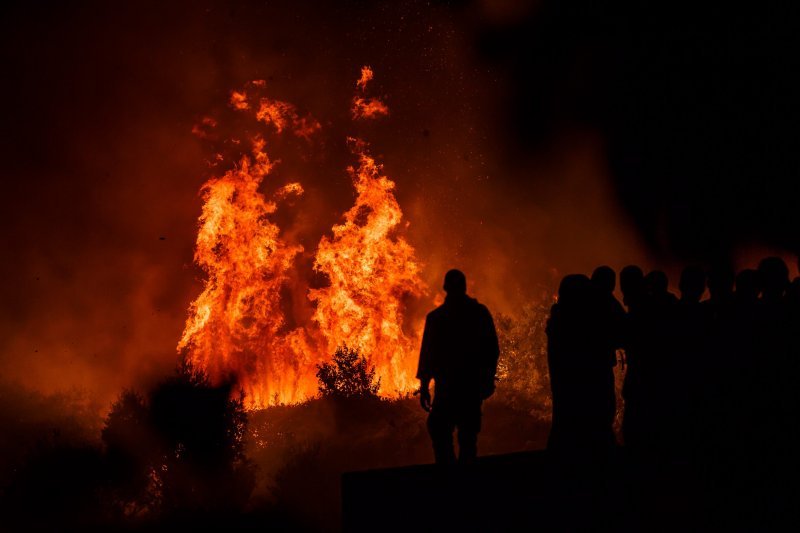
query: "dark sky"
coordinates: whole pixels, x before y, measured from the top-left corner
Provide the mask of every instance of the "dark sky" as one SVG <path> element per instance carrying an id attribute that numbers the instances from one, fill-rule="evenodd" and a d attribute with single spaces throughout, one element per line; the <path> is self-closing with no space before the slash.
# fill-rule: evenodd
<path id="1" fill-rule="evenodd" d="M 5 7 L 0 19 L 3 76 L 3 204 L 0 214 L 1 267 L 0 366 L 4 377 L 48 390 L 78 386 L 111 398 L 119 388 L 145 381 L 171 368 L 189 302 L 200 292 L 202 275 L 191 263 L 199 206 L 198 189 L 209 176 L 209 149 L 190 133 L 202 116 L 224 118 L 228 93 L 252 79 L 265 79 L 272 94 L 317 117 L 324 127 L 319 142 L 311 147 L 275 145 L 282 162 L 265 194 L 288 181 L 302 181 L 308 193 L 277 216 L 283 230 L 308 248 L 299 268 L 308 270 L 314 246 L 352 202 L 345 135 L 366 137 L 393 180 L 428 281 L 435 288 L 444 269 L 460 265 L 474 281 L 479 296 L 493 306 L 511 311 L 561 274 L 608 262 L 616 267 L 634 261 L 667 267 L 685 260 L 709 263 L 736 257 L 743 246 L 790 250 L 798 250 L 797 65 L 793 14 L 750 7 L 744 12 L 615 5 L 611 10 L 579 2 L 466 2 L 240 2 L 80 2 L 68 5 L 24 1 Z M 389 103 L 390 117 L 367 126 L 350 123 L 347 106 L 361 65 L 375 68 L 374 90 Z"/>
<path id="2" fill-rule="evenodd" d="M 513 78 L 517 131 L 522 149 L 546 141 L 556 129 L 575 122 L 592 125 L 602 133 L 621 205 L 631 214 L 646 242 L 660 256 L 702 261 L 727 260 L 740 244 L 761 243 L 797 251 L 800 247 L 798 210 L 800 139 L 796 132 L 799 105 L 797 13 L 788 9 L 751 5 L 721 9 L 681 3 L 622 2 L 610 7 L 590 2 L 543 2 L 532 16 L 512 27 L 485 32 L 479 40 L 488 57 L 507 66 Z"/>

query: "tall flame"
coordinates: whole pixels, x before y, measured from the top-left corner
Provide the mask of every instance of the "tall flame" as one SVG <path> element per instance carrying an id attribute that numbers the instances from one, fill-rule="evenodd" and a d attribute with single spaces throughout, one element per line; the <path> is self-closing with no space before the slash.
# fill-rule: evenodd
<path id="1" fill-rule="evenodd" d="M 310 365 L 300 357 L 306 350 L 306 336 L 303 330 L 284 331 L 285 321 L 280 305 L 280 290 L 289 279 L 288 273 L 302 247 L 287 243 L 279 237 L 280 229 L 268 219 L 277 209 L 276 201 L 269 201 L 257 190 L 273 166 L 264 150 L 264 141 L 257 137 L 253 142 L 252 156 L 243 156 L 237 168 L 228 171 L 222 177 L 210 179 L 201 189 L 204 202 L 196 244 L 195 260 L 208 276 L 202 293 L 191 305 L 189 318 L 178 346 L 197 367 L 205 370 L 213 381 L 232 379 L 243 389 L 250 405 L 296 401 L 313 390 L 314 383 L 307 376 Z M 282 187 L 275 195 L 279 200 L 290 194 L 302 194 L 302 187 L 296 182 Z"/>
<path id="2" fill-rule="evenodd" d="M 323 237 L 319 245 L 314 266 L 315 270 L 326 274 L 331 284 L 327 287 L 310 291 L 309 297 L 318 305 L 314 317 L 327 341 L 327 349 L 331 351 L 342 344 L 358 348 L 379 371 L 383 392 L 407 391 L 412 385 L 413 353 L 417 339 L 403 332 L 403 299 L 409 296 L 421 296 L 425 290 L 413 247 L 396 233 L 402 219 L 402 212 L 393 193 L 395 183 L 381 173 L 381 168 L 368 153 L 365 142 L 350 138 L 350 144 L 360 161 L 357 168 L 349 168 L 357 194 L 355 205 L 344 214 L 344 222 L 333 227 L 333 238 Z"/>
<path id="3" fill-rule="evenodd" d="M 377 98 L 369 98 L 365 96 L 367 85 L 374 77 L 374 73 L 370 66 L 364 66 L 361 71 L 361 75 L 356 85 L 360 91 L 353 97 L 351 109 L 351 114 L 354 119 L 372 119 L 387 115 L 389 114 L 389 108 L 384 102 Z"/>
<path id="4" fill-rule="evenodd" d="M 408 297 L 420 297 L 425 290 L 413 247 L 399 235 L 403 214 L 393 192 L 395 185 L 382 171 L 361 140 L 348 139 L 359 164 L 349 169 L 357 194 L 355 205 L 344 214 L 344 221 L 332 228 L 332 237 L 323 236 L 315 256 L 314 270 L 325 275 L 330 285 L 309 291 L 308 298 L 316 306 L 311 324 L 289 330 L 281 302 L 282 290 L 295 278 L 296 258 L 303 248 L 282 238 L 279 227 L 269 219 L 286 196 L 304 194 L 300 183 L 285 184 L 269 200 L 258 190 L 274 166 L 266 152 L 263 137 L 253 138 L 251 153 L 242 156 L 235 168 L 206 182 L 201 189 L 203 201 L 194 259 L 207 275 L 203 291 L 192 305 L 178 349 L 192 363 L 206 372 L 213 381 L 233 380 L 245 394 L 247 405 L 252 408 L 304 400 L 316 393 L 316 364 L 328 360 L 337 347 L 344 344 L 359 349 L 375 368 L 382 385 L 381 394 L 410 390 L 417 336 L 404 331 L 404 303 Z M 258 80 L 231 94 L 229 103 L 234 110 L 250 113 L 278 134 L 286 131 L 308 140 L 322 127 L 311 116 L 301 117 L 292 104 L 264 97 L 253 100 L 251 93 L 265 88 L 265 82 Z M 367 100 L 357 95 L 354 104 L 361 98 L 385 112 L 355 114 L 355 118 L 374 118 L 389 111 L 383 102 L 374 98 Z M 365 66 L 357 86 L 363 94 L 374 73 Z M 217 123 L 205 121 L 195 132 L 202 137 Z"/>

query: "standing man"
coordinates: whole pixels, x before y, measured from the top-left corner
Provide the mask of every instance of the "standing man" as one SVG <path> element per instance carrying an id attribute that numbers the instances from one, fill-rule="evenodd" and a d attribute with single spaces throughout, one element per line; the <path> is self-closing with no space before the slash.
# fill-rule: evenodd
<path id="1" fill-rule="evenodd" d="M 451 270 L 446 273 L 443 287 L 447 294 L 444 303 L 427 315 L 420 354 L 417 377 L 420 381 L 420 401 L 422 408 L 430 413 L 427 425 L 433 444 L 436 464 L 454 464 L 456 460 L 453 443 L 453 432 L 457 428 L 459 449 L 458 462 L 465 463 L 473 461 L 477 454 L 477 437 L 481 427 L 481 402 L 493 394 L 499 351 L 498 339 L 491 314 L 486 307 L 466 294 L 466 277 L 460 270 Z M 431 380 L 435 382 L 435 396 L 432 401 L 429 387 Z"/>

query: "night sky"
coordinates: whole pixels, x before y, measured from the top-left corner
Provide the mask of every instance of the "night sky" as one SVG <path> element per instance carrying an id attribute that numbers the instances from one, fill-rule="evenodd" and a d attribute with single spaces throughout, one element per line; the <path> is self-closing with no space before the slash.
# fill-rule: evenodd
<path id="1" fill-rule="evenodd" d="M 298 269 L 309 269 L 314 245 L 352 203 L 346 135 L 365 137 L 393 180 L 429 284 L 435 289 L 445 268 L 461 265 L 473 281 L 476 295 L 492 307 L 512 311 L 566 273 L 608 263 L 618 268 L 632 261 L 669 269 L 683 262 L 714 263 L 740 260 L 751 249 L 798 251 L 798 93 L 795 19 L 791 13 L 748 11 L 617 6 L 609 10 L 573 2 L 346 2 L 322 7 L 306 2 L 83 2 L 68 7 L 20 1 L 0 14 L 3 71 L 3 204 L 0 214 L 1 271 L 0 364 L 4 378 L 48 391 L 78 386 L 108 401 L 123 387 L 146 382 L 172 368 L 188 305 L 201 289 L 202 273 L 191 264 L 200 203 L 197 190 L 213 173 L 206 164 L 214 148 L 191 133 L 204 116 L 226 119 L 228 93 L 252 79 L 265 79 L 272 94 L 317 117 L 324 130 L 314 146 L 276 144 L 274 153 L 282 160 L 265 194 L 288 181 L 302 181 L 307 195 L 276 214 L 280 227 L 307 247 Z M 391 116 L 370 125 L 350 122 L 347 108 L 362 64 L 375 69 L 374 90 L 389 104 Z"/>

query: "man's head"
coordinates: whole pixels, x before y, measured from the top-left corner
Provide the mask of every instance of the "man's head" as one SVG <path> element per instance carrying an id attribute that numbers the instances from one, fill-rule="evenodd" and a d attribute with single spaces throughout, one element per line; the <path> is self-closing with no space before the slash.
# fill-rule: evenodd
<path id="1" fill-rule="evenodd" d="M 754 269 L 744 269 L 736 277 L 735 283 L 736 289 L 736 296 L 741 299 L 747 301 L 753 301 L 757 300 L 761 290 L 760 275 L 758 271 Z"/>
<path id="2" fill-rule="evenodd" d="M 635 265 L 630 265 L 623 268 L 620 273 L 620 288 L 624 296 L 623 301 L 627 306 L 636 305 L 640 302 L 644 292 L 644 275 L 642 269 Z"/>
<path id="3" fill-rule="evenodd" d="M 654 270 L 647 274 L 644 279 L 647 292 L 651 295 L 663 295 L 667 293 L 669 284 L 667 274 L 660 270 Z"/>
<path id="4" fill-rule="evenodd" d="M 732 295 L 735 281 L 735 272 L 729 266 L 723 265 L 719 265 L 710 271 L 707 282 L 710 295 L 712 300 L 726 299 Z"/>
<path id="5" fill-rule="evenodd" d="M 466 278 L 463 272 L 456 269 L 452 269 L 447 272 L 444 279 L 443 289 L 450 295 L 462 295 L 466 293 L 467 286 L 466 285 Z"/>
<path id="6" fill-rule="evenodd" d="M 559 305 L 566 306 L 571 306 L 585 304 L 587 295 L 591 289 L 592 283 L 588 277 L 582 274 L 571 274 L 564 277 L 559 285 L 558 298 Z"/>
<path id="7" fill-rule="evenodd" d="M 599 289 L 612 294 L 616 286 L 616 275 L 613 269 L 608 266 L 601 266 L 595 269 L 591 277 L 592 283 Z"/>
<path id="8" fill-rule="evenodd" d="M 760 277 L 762 292 L 762 296 L 767 299 L 777 299 L 782 297 L 789 284 L 789 272 L 785 262 L 780 257 L 769 257 L 762 260 L 758 266 L 758 270 Z"/>
<path id="9" fill-rule="evenodd" d="M 680 279 L 679 287 L 681 294 L 681 299 L 688 302 L 699 302 L 705 289 L 706 276 L 702 268 L 695 266 L 687 266 L 682 272 Z"/>

